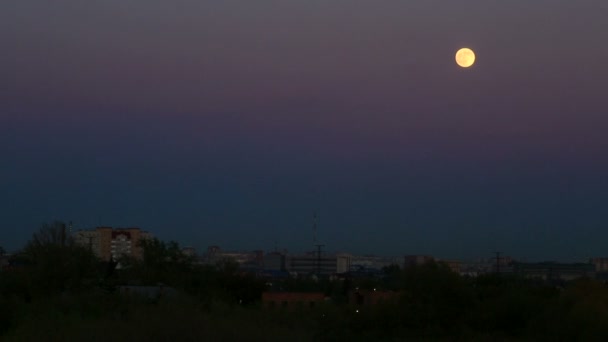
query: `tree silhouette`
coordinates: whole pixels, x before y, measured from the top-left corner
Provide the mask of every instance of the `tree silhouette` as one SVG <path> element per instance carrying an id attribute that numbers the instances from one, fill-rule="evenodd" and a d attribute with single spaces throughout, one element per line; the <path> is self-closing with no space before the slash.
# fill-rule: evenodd
<path id="1" fill-rule="evenodd" d="M 31 240 L 26 244 L 26 249 L 51 246 L 69 246 L 74 245 L 74 239 L 66 232 L 66 224 L 60 221 L 56 221 L 51 223 L 44 223 L 38 231 L 33 234 Z"/>
<path id="2" fill-rule="evenodd" d="M 50 224 L 43 224 L 39 230 L 33 234 L 31 239 L 26 245 L 21 254 L 27 269 L 26 273 L 30 279 L 29 286 L 33 293 L 37 293 L 41 295 L 49 295 L 69 291 L 77 291 L 95 286 L 100 277 L 100 263 L 91 250 L 76 244 L 73 238 L 66 232 L 65 223 L 57 221 Z"/>

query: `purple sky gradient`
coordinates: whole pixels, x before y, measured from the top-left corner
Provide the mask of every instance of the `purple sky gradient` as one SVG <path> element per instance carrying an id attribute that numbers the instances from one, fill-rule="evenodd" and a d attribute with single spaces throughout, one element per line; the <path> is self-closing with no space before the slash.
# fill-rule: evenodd
<path id="1" fill-rule="evenodd" d="M 535 259 L 580 259 L 608 253 L 603 242 L 608 236 L 608 176 L 608 6 L 603 0 L 563 1 L 337 1 L 205 1 L 111 0 L 94 2 L 29 0 L 0 2 L 0 212 L 5 225 L 0 232 L 0 244 L 12 251 L 22 245 L 41 222 L 57 219 L 71 220 L 84 229 L 98 225 L 141 226 L 164 238 L 201 248 L 215 243 L 230 249 L 274 248 L 274 242 L 296 252 L 312 248 L 311 213 L 318 209 L 322 222 L 319 234 L 330 250 L 385 254 L 428 253 L 443 257 L 466 258 L 489 255 L 497 249 L 511 255 Z M 476 50 L 477 62 L 470 70 L 456 67 L 453 54 L 463 45 Z"/>

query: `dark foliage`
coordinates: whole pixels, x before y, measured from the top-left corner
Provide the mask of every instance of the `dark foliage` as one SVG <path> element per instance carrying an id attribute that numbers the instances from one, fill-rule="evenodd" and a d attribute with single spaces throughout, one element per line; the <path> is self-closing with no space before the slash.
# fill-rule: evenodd
<path id="1" fill-rule="evenodd" d="M 152 240 L 142 242 L 143 256 L 141 260 L 125 259 L 117 263 L 101 263 L 89 250 L 78 246 L 64 234 L 64 225 L 59 222 L 44 226 L 12 260 L 17 267 L 0 273 L 0 336 L 4 340 L 108 340 L 127 341 L 272 340 L 373 341 L 415 340 L 467 340 L 608 341 L 608 289 L 605 284 L 591 279 L 582 279 L 569 283 L 562 289 L 521 278 L 490 275 L 476 278 L 464 278 L 450 271 L 445 265 L 433 263 L 403 270 L 396 266 L 385 268 L 383 278 L 333 280 L 312 278 L 275 280 L 270 284 L 249 274 L 242 273 L 234 261 L 227 259 L 215 265 L 200 265 L 182 253 L 177 243 Z M 310 308 L 266 310 L 259 306 L 262 292 L 271 289 L 276 291 L 321 292 L 330 297 L 332 301 Z M 176 289 L 178 296 L 151 299 L 135 295 L 124 296 L 116 291 L 118 285 L 157 286 L 159 284 Z M 372 306 L 349 303 L 349 294 L 356 291 L 393 290 L 398 295 Z"/>

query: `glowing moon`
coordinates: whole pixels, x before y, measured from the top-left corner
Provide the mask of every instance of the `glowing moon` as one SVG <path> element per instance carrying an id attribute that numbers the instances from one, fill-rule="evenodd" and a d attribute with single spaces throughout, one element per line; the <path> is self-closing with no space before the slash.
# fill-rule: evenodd
<path id="1" fill-rule="evenodd" d="M 473 65 L 475 61 L 475 54 L 471 49 L 467 48 L 462 48 L 456 52 L 455 58 L 456 62 L 460 67 L 467 68 Z"/>

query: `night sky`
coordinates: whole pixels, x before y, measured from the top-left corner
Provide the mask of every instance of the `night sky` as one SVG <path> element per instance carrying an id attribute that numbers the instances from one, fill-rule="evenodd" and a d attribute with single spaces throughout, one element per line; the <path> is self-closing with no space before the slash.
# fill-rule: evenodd
<path id="1" fill-rule="evenodd" d="M 212 243 L 231 250 L 286 248 L 294 253 L 312 250 L 312 214 L 319 213 L 319 239 L 327 250 L 386 255 L 425 254 L 451 258 L 491 257 L 494 251 L 530 260 L 578 260 L 608 255 L 608 2 L 604 0 L 465 0 L 455 1 L 411 0 L 172 0 L 106 0 L 102 1 L 22 0 L 0 1 L 0 244 L 10 251 L 21 247 L 42 222 L 71 219 L 78 228 L 139 226 L 162 238 L 203 250 Z M 454 62 L 455 51 L 464 46 L 474 49 L 478 58 L 473 68 L 459 68 Z"/>

